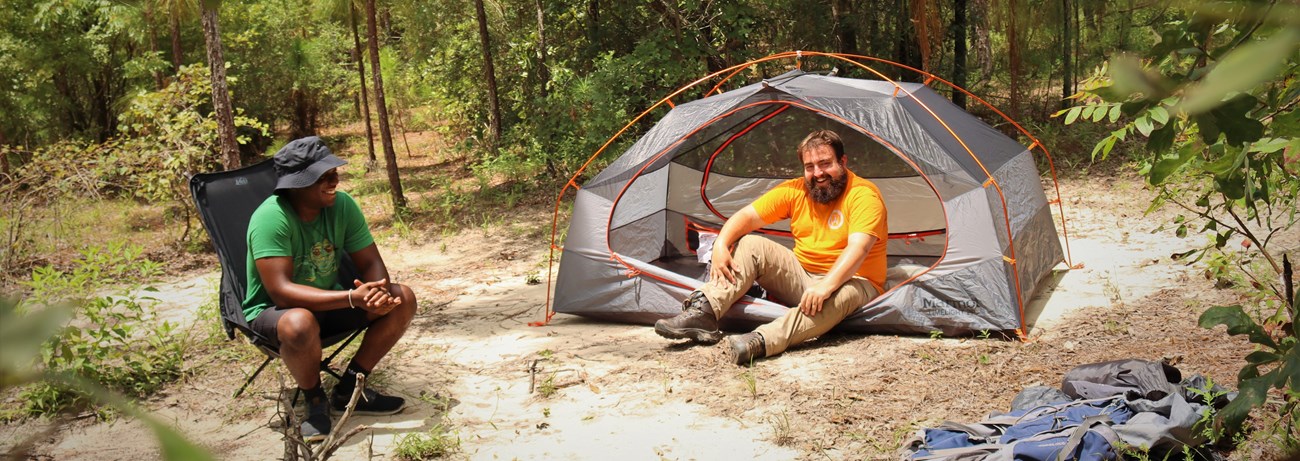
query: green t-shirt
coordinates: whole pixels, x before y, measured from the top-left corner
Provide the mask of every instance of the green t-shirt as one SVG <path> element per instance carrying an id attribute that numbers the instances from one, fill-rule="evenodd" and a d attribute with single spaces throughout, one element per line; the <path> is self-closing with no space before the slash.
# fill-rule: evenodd
<path id="1" fill-rule="evenodd" d="M 251 322 L 264 310 L 274 306 L 255 266 L 255 260 L 260 258 L 289 256 L 293 258 L 293 282 L 326 290 L 343 290 L 338 280 L 338 272 L 342 256 L 336 249 L 341 248 L 349 254 L 365 248 L 375 242 L 362 213 L 354 198 L 339 190 L 333 206 L 324 208 L 319 216 L 312 222 L 301 222 L 286 196 L 274 195 L 267 198 L 251 215 L 247 236 L 247 293 L 242 305 L 247 320 Z"/>

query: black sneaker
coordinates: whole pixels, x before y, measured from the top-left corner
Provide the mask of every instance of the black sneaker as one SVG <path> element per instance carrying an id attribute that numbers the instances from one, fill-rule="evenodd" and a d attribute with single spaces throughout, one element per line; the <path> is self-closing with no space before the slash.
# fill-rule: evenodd
<path id="1" fill-rule="evenodd" d="M 381 394 L 369 388 L 364 388 L 352 414 L 360 415 L 389 415 L 401 412 L 404 408 L 405 402 L 404 398 Z M 346 407 L 351 397 L 351 392 L 345 395 L 335 392 L 332 404 L 332 411 L 336 414 L 341 414 L 346 411 Z"/>
<path id="2" fill-rule="evenodd" d="M 304 440 L 308 442 L 316 442 L 324 440 L 330 433 L 332 426 L 332 422 L 329 411 L 329 400 L 324 393 L 319 391 L 317 395 L 307 395 L 307 414 L 300 426 L 300 432 Z"/>

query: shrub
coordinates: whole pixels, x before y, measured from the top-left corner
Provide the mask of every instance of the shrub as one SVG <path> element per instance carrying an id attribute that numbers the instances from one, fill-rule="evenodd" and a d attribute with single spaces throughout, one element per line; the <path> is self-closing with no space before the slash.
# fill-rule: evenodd
<path id="1" fill-rule="evenodd" d="M 17 305 L 19 314 L 42 311 L 58 304 L 76 305 L 70 322 L 41 345 L 37 362 L 43 373 L 78 376 L 128 396 L 145 397 L 181 375 L 186 342 L 176 335 L 174 326 L 168 322 L 157 323 L 154 315 L 143 304 L 157 299 L 131 294 L 137 291 L 155 291 L 132 283 L 121 290 L 121 294 L 97 295 L 108 281 L 136 281 L 158 275 L 159 264 L 140 258 L 140 247 L 112 243 L 109 247 L 85 249 L 68 272 L 48 266 L 37 268 L 25 285 L 33 290 L 31 297 Z M 27 413 L 36 416 L 56 413 L 67 408 L 92 405 L 91 396 L 78 389 L 44 381 L 30 385 L 19 393 Z"/>
<path id="2" fill-rule="evenodd" d="M 444 457 L 460 451 L 461 440 L 453 434 L 448 433 L 448 428 L 442 424 L 438 424 L 425 433 L 413 433 L 402 436 L 397 441 L 395 450 L 398 458 L 408 460 L 424 460 Z"/>

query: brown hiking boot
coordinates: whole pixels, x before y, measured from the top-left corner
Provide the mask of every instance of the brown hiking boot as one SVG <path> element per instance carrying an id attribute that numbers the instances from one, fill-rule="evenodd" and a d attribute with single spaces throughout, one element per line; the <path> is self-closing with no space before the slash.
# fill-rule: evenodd
<path id="1" fill-rule="evenodd" d="M 737 335 L 729 337 L 731 359 L 738 365 L 745 366 L 752 365 L 753 361 L 757 359 L 764 358 L 766 354 L 764 341 L 762 335 L 756 332 L 752 332 L 741 335 Z"/>
<path id="2" fill-rule="evenodd" d="M 709 302 L 702 292 L 694 291 L 683 304 L 683 313 L 672 318 L 659 320 L 655 324 L 655 332 L 661 336 L 671 339 L 690 339 L 696 343 L 709 344 L 715 344 L 722 339 L 718 320 L 714 314 Z"/>

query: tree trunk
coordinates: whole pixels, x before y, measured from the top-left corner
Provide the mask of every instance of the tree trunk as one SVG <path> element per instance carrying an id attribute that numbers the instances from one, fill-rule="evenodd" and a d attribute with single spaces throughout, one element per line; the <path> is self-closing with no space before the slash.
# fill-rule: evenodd
<path id="1" fill-rule="evenodd" d="M 0 177 L 0 184 L 11 179 L 11 167 L 8 149 L 2 146 L 8 146 L 10 143 L 7 137 L 1 129 L 0 132 Z"/>
<path id="2" fill-rule="evenodd" d="M 713 40 L 714 27 L 711 22 L 706 22 L 700 29 L 700 34 L 696 37 L 705 52 L 705 63 L 707 71 L 710 74 L 724 70 L 728 67 L 726 62 L 721 55 L 717 53 L 712 44 Z"/>
<path id="3" fill-rule="evenodd" d="M 861 54 L 858 48 L 856 27 L 852 21 L 855 16 L 852 10 L 853 2 L 850 0 L 832 0 L 831 6 L 832 8 L 833 26 L 834 34 L 838 41 L 839 52 L 843 54 L 849 54 L 854 55 Z"/>
<path id="4" fill-rule="evenodd" d="M 182 64 L 183 60 L 183 54 L 181 45 L 180 24 L 180 13 L 177 1 L 173 1 L 170 6 L 171 10 L 169 13 L 170 27 L 170 37 L 171 41 L 173 70 L 174 74 L 179 72 L 179 68 Z"/>
<path id="5" fill-rule="evenodd" d="M 1073 19 L 1074 34 L 1072 35 L 1073 43 L 1072 65 L 1070 67 L 1070 76 L 1071 94 L 1077 93 L 1077 84 L 1080 65 L 1079 65 L 1082 54 L 1080 46 L 1081 42 L 1082 30 L 1081 24 L 1077 15 Z M 1082 3 L 1077 0 L 1070 1 L 1075 6 L 1075 11 L 1079 11 Z"/>
<path id="6" fill-rule="evenodd" d="M 1017 22 L 1018 0 L 1008 0 L 1007 9 L 1007 17 L 1008 29 L 1007 33 L 1009 66 L 1009 74 L 1010 118 L 1017 119 L 1022 115 L 1021 84 L 1022 73 L 1019 38 L 1017 28 Z"/>
<path id="7" fill-rule="evenodd" d="M 1126 13 L 1120 15 L 1120 33 L 1119 42 L 1117 48 L 1120 51 L 1127 51 L 1129 46 L 1129 36 L 1132 23 L 1133 0 L 1127 0 L 1127 6 Z"/>
<path id="8" fill-rule="evenodd" d="M 599 23 L 600 11 L 599 0 L 588 0 L 587 5 L 586 25 L 587 45 L 586 59 L 583 60 L 584 70 L 589 71 L 600 46 L 599 29 L 600 21 Z"/>
<path id="9" fill-rule="evenodd" d="M 537 44 L 538 72 L 540 95 L 541 99 L 546 99 L 548 96 L 548 88 L 550 77 L 549 68 L 547 62 L 547 43 L 545 37 L 545 32 L 544 9 L 542 0 L 534 0 L 535 5 L 537 12 Z"/>
<path id="10" fill-rule="evenodd" d="M 152 3 L 146 2 L 144 5 L 144 9 L 143 13 L 146 25 L 148 29 L 148 44 L 150 52 L 161 54 L 162 51 L 158 48 L 158 35 L 156 26 L 154 21 L 155 17 Z M 150 72 L 154 79 L 156 89 L 160 90 L 165 87 L 165 81 L 162 74 L 157 71 Z"/>
<path id="11" fill-rule="evenodd" d="M 954 12 L 953 31 L 954 41 L 954 58 L 952 80 L 955 85 L 962 88 L 966 87 L 967 67 L 967 0 L 953 0 Z M 964 109 L 966 108 L 966 94 L 960 91 L 954 90 L 952 96 L 952 100 L 954 104 Z"/>
<path id="12" fill-rule="evenodd" d="M 932 71 L 930 63 L 931 47 L 931 33 L 928 18 L 928 0 L 911 0 L 911 16 L 912 26 L 915 31 L 915 36 L 920 55 L 921 69 L 927 71 Z"/>
<path id="13" fill-rule="evenodd" d="M 881 35 L 881 22 L 879 16 L 879 12 L 882 8 L 875 8 L 873 4 L 873 8 L 867 8 L 869 17 L 866 22 L 868 30 L 867 32 L 868 42 L 867 48 L 870 55 L 877 56 L 884 55 L 879 44 L 885 42 Z"/>
<path id="14" fill-rule="evenodd" d="M 895 62 L 915 68 L 925 69 L 921 58 L 920 51 L 915 48 L 919 45 L 917 30 L 912 23 L 911 7 L 908 0 L 896 0 L 894 9 L 895 37 Z M 919 81 L 919 74 L 899 68 L 898 73 L 898 80 L 907 81 Z"/>
<path id="15" fill-rule="evenodd" d="M 367 171 L 377 166 L 377 161 L 374 144 L 374 138 L 365 75 L 363 53 L 358 31 L 355 8 L 349 0 L 349 20 L 354 41 L 353 57 L 356 61 L 359 80 L 361 90 L 359 94 L 361 112 L 365 123 L 367 152 L 368 156 Z"/>
<path id="16" fill-rule="evenodd" d="M 986 81 L 991 75 L 993 68 L 993 63 L 989 33 L 989 0 L 974 0 L 971 6 L 972 25 L 974 30 L 974 43 L 977 65 L 980 70 L 980 78 L 978 82 Z"/>
<path id="17" fill-rule="evenodd" d="M 495 154 L 501 135 L 501 115 L 497 93 L 497 88 L 487 21 L 483 0 L 475 0 L 475 4 L 479 35 L 482 51 L 484 64 L 483 69 L 488 94 L 489 112 L 489 149 Z"/>
<path id="18" fill-rule="evenodd" d="M 290 93 L 291 114 L 290 121 L 290 138 L 295 139 L 310 136 L 315 134 L 314 111 L 312 104 L 304 91 L 298 88 L 293 88 Z"/>
<path id="19" fill-rule="evenodd" d="M 212 82 L 214 114 L 217 120 L 220 152 L 224 167 L 228 170 L 239 168 L 241 164 L 235 133 L 232 109 L 227 84 L 218 20 L 219 2 L 204 2 L 201 18 Z"/>
<path id="20" fill-rule="evenodd" d="M 366 18 L 368 30 L 368 44 L 371 67 L 380 134 L 390 186 L 391 197 L 395 216 L 404 213 L 408 205 L 403 193 L 391 134 L 386 106 L 380 63 L 375 5 L 376 0 L 366 0 Z"/>

